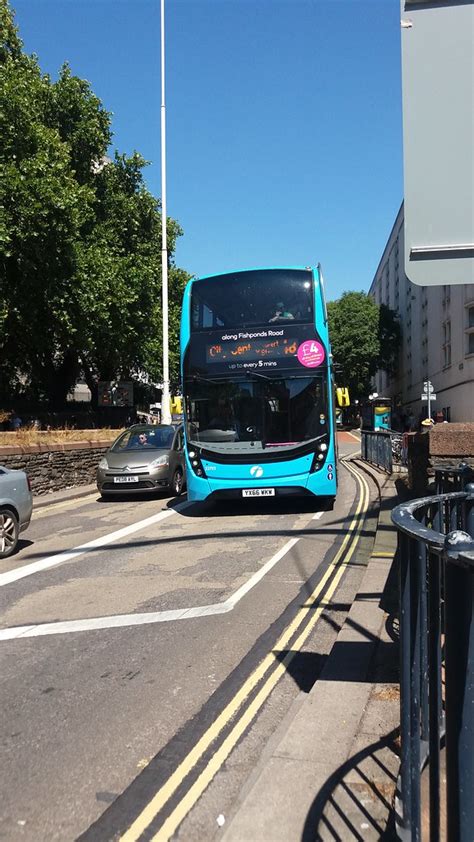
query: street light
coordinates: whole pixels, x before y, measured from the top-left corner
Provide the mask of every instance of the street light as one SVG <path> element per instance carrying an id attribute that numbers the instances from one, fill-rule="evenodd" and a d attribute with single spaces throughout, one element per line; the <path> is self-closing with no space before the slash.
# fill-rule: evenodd
<path id="1" fill-rule="evenodd" d="M 166 192 L 166 121 L 165 98 L 165 35 L 164 0 L 161 0 L 161 175 L 162 197 L 162 247 L 161 251 L 162 261 L 162 334 L 163 356 L 163 383 L 161 405 L 161 424 L 171 424 L 169 380 L 169 343 L 168 320 L 168 260 L 166 223 L 167 219 Z"/>

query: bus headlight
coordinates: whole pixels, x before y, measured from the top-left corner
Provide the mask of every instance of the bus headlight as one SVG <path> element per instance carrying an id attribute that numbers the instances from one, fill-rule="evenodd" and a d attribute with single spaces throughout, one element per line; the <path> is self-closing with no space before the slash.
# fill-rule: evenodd
<path id="1" fill-rule="evenodd" d="M 197 449 L 192 449 L 188 451 L 188 458 L 191 465 L 192 470 L 198 477 L 202 478 L 206 478 L 206 474 L 199 456 Z"/>
<path id="2" fill-rule="evenodd" d="M 315 450 L 311 467 L 311 473 L 319 471 L 323 466 L 325 460 L 327 456 L 328 444 L 326 440 L 321 440 L 316 443 Z"/>

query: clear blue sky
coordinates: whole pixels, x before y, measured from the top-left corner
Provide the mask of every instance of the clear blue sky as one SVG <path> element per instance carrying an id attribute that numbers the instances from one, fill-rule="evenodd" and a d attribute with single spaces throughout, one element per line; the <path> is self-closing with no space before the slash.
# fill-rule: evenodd
<path id="1" fill-rule="evenodd" d="M 199 276 L 237 268 L 322 264 L 329 298 L 334 300 L 345 290 L 368 290 L 402 199 L 402 158 L 399 0 L 166 0 L 168 215 L 178 219 L 185 233 L 177 245 L 176 264 Z M 68 60 L 74 73 L 89 80 L 93 89 L 113 115 L 114 147 L 121 152 L 139 151 L 151 163 L 146 172 L 147 187 L 157 196 L 161 195 L 160 142 L 160 0 L 11 0 L 26 51 L 37 53 L 42 70 L 56 78 L 61 64 Z"/>

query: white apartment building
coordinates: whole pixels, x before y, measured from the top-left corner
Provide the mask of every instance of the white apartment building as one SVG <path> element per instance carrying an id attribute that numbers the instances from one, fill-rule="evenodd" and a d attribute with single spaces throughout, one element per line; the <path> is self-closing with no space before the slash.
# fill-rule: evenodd
<path id="1" fill-rule="evenodd" d="M 453 422 L 474 421 L 474 283 L 440 286 L 418 286 L 411 283 L 404 273 L 404 207 L 402 203 L 369 291 L 377 304 L 385 304 L 398 313 L 402 332 L 402 340 L 398 376 L 390 380 L 385 372 L 379 370 L 375 379 L 375 390 L 380 397 L 392 397 L 394 407 L 407 414 L 411 410 L 416 418 L 426 414 L 427 402 L 421 400 L 424 381 L 431 380 L 437 398 L 431 409 L 432 415 L 443 410 L 445 420 Z"/>

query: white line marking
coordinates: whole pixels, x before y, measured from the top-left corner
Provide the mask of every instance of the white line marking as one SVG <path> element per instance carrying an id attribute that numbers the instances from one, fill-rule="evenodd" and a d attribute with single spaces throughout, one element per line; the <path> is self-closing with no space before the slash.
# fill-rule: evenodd
<path id="1" fill-rule="evenodd" d="M 284 545 L 282 549 L 278 552 L 258 571 L 243 585 L 227 600 L 227 603 L 231 604 L 233 608 L 248 591 L 249 591 L 271 570 L 274 565 L 284 557 L 301 538 L 292 538 Z"/>
<path id="2" fill-rule="evenodd" d="M 343 432 L 350 436 L 354 439 L 359 442 L 361 441 L 361 437 L 354 433 L 346 430 L 347 431 L 341 431 Z"/>
<path id="3" fill-rule="evenodd" d="M 33 510 L 36 520 L 44 514 L 50 514 L 52 510 L 57 511 L 58 509 L 69 508 L 75 506 L 79 506 L 82 502 L 86 503 L 97 499 L 99 492 L 97 491 L 69 500 L 52 502 L 45 505 L 39 505 L 33 499 Z"/>
<path id="4" fill-rule="evenodd" d="M 116 531 L 100 537 L 65 552 L 53 555 L 27 565 L 0 574 L 0 588 L 25 577 L 53 567 L 96 549 L 114 542 L 171 516 L 183 509 L 194 504 L 188 502 L 184 502 L 173 509 L 168 509 Z"/>
<path id="5" fill-rule="evenodd" d="M 319 520 L 322 516 L 324 513 L 324 511 L 320 511 L 315 513 L 312 518 L 314 520 Z"/>
<path id="6" fill-rule="evenodd" d="M 222 614 L 232 611 L 240 600 L 285 556 L 300 539 L 299 537 L 291 539 L 242 586 L 232 595 L 225 602 L 185 609 L 170 610 L 137 614 L 128 614 L 91 618 L 87 619 L 26 625 L 0 630 L 0 641 L 39 636 L 122 627 L 173 621 Z"/>

